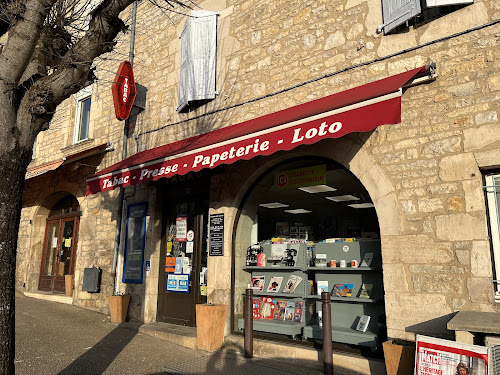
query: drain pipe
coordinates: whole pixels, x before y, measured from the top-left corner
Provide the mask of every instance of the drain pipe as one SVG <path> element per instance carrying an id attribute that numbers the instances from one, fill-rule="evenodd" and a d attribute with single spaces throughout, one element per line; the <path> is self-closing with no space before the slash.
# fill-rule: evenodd
<path id="1" fill-rule="evenodd" d="M 112 266 L 112 270 L 111 272 L 114 284 L 112 289 L 115 295 L 119 290 L 119 282 L 116 271 L 119 251 L 122 228 L 123 208 L 125 201 L 124 192 L 124 188 L 120 187 L 118 202 L 117 224 L 116 225 L 114 249 Z M 129 60 L 133 67 L 133 65 L 135 42 L 137 2 L 136 0 L 133 4 L 132 14 L 131 31 L 129 54 Z M 124 122 L 123 135 L 122 160 L 127 157 L 127 147 L 129 127 L 129 117 Z"/>

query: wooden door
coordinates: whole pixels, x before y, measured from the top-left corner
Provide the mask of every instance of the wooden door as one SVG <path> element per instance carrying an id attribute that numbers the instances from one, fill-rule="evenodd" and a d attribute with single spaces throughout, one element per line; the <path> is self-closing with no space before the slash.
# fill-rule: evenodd
<path id="1" fill-rule="evenodd" d="M 200 194 L 190 194 L 179 199 L 175 202 L 169 201 L 168 206 L 164 208 L 164 233 L 162 244 L 158 301 L 158 321 L 189 326 L 196 326 L 195 307 L 197 303 L 206 303 L 206 281 L 199 275 L 207 268 L 207 234 L 208 212 L 208 189 Z M 165 261 L 167 256 L 172 257 L 181 256 L 189 258 L 191 265 L 189 276 L 189 293 L 167 291 L 167 279 L 169 273 L 174 274 L 165 270 Z M 191 247 L 187 241 L 178 241 L 176 235 L 176 227 L 179 218 L 185 219 L 187 224 L 187 232 L 194 231 L 194 236 L 191 253 Z M 186 274 L 184 269 L 181 273 Z"/>
<path id="2" fill-rule="evenodd" d="M 56 219 L 52 218 L 47 220 L 44 242 L 44 246 L 41 265 L 39 284 L 39 290 L 44 291 L 65 293 L 65 275 L 74 275 L 74 269 L 76 253 L 79 216 L 72 215 Z"/>

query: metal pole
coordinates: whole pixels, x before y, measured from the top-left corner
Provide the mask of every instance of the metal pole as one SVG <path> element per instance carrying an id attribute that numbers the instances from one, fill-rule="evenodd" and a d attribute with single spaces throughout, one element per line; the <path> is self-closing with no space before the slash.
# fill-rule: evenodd
<path id="1" fill-rule="evenodd" d="M 113 254 L 112 273 L 114 282 L 113 291 L 116 292 L 118 283 L 116 279 L 116 269 L 117 263 L 120 244 L 122 222 L 124 199 L 124 190 L 121 186 L 119 193 L 118 204 L 117 221 L 115 233 L 114 253 Z M 129 60 L 133 65 L 135 42 L 136 19 L 137 7 L 137 2 L 133 2 L 132 15 L 131 33 L 129 51 Z M 127 157 L 127 147 L 129 123 L 129 119 L 127 118 L 124 123 L 122 153 L 122 160 Z"/>
<path id="2" fill-rule="evenodd" d="M 322 313 L 323 335 L 323 351 L 324 373 L 326 375 L 333 375 L 332 344 L 332 328 L 330 296 L 329 292 L 321 292 L 322 308 Z"/>
<path id="3" fill-rule="evenodd" d="M 245 312 L 244 321 L 244 349 L 246 358 L 253 358 L 253 289 L 246 289 L 245 295 L 244 308 L 244 314 Z"/>

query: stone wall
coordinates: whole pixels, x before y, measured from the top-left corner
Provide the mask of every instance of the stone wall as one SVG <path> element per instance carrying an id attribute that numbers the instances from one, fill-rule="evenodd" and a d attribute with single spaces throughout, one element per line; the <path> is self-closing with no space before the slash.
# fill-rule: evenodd
<path id="1" fill-rule="evenodd" d="M 137 139 L 131 137 L 128 142 L 130 154 L 293 106 L 433 62 L 437 64 L 438 77 L 435 81 L 405 89 L 402 100 L 402 121 L 399 125 L 382 126 L 371 132 L 318 143 L 318 148 L 299 149 L 306 154 L 322 154 L 340 162 L 352 171 L 364 184 L 375 204 L 381 227 L 388 332 L 391 337 L 412 338 L 413 332 L 447 334 L 444 327 L 447 315 L 459 310 L 495 311 L 490 248 L 482 180 L 483 171 L 500 166 L 500 133 L 498 121 L 500 102 L 500 24 L 480 27 L 500 18 L 500 3 L 494 0 L 480 1 L 428 22 L 416 25 L 393 35 L 376 34 L 375 30 L 382 21 L 380 0 L 304 1 L 210 0 L 196 3 L 206 10 L 220 11 L 218 31 L 217 99 L 185 115 L 176 113 L 180 60 L 180 34 L 186 17 L 173 13 L 170 18 L 146 1 L 139 4 L 136 47 L 134 64 L 136 81 L 148 87 L 146 110 L 137 117 L 134 128 Z M 117 191 L 79 199 L 86 216 L 82 216 L 79 247 L 80 270 L 96 260 L 109 270 L 113 246 Z M 226 212 L 226 228 L 231 227 L 243 194 L 253 179 L 276 159 L 292 155 L 286 153 L 270 158 L 260 158 L 228 168 L 228 176 L 213 178 L 211 212 Z M 108 83 L 116 69 L 110 61 L 105 61 L 98 72 L 101 82 L 97 87 L 96 110 L 92 115 L 92 143 L 114 142 L 116 151 L 106 154 L 98 169 L 111 165 L 121 159 L 121 123 L 114 119 Z M 56 159 L 72 137 L 74 106 L 71 98 L 61 106 L 50 130 L 39 136 L 35 165 Z M 226 257 L 209 260 L 209 301 L 226 303 L 231 300 L 229 274 L 232 261 L 228 250 Z M 28 259 L 29 229 L 26 223 L 34 216 L 41 199 L 26 199 L 20 230 L 18 285 L 26 276 Z M 133 317 L 153 320 L 156 306 L 155 288 L 153 283 L 133 288 Z M 100 296 L 96 301 L 78 292 L 75 301 L 80 305 L 105 311 L 105 302 Z M 153 233 L 149 239 L 152 259 L 152 278 L 157 271 L 158 237 Z M 136 189 L 134 201 L 146 200 L 155 206 L 151 191 L 145 187 Z M 256 164 L 252 173 L 243 176 L 235 170 L 249 163 Z M 117 52 L 126 53 L 128 36 L 124 36 Z M 225 239 L 226 249 L 232 248 L 229 229 Z M 40 187 L 30 185 L 26 197 L 33 193 Z"/>

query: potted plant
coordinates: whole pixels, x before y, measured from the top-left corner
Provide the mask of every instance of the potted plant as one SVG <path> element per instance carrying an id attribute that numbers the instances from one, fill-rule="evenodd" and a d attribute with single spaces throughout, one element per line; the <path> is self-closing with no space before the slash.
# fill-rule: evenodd
<path id="1" fill-rule="evenodd" d="M 402 375 L 413 374 L 415 365 L 415 342 L 406 340 L 394 339 L 383 343 L 383 349 L 385 360 L 387 375 Z"/>
<path id="2" fill-rule="evenodd" d="M 114 323 L 121 323 L 125 322 L 127 314 L 129 304 L 130 300 L 130 296 L 122 293 L 118 292 L 109 297 L 110 312 L 111 322 Z"/>

